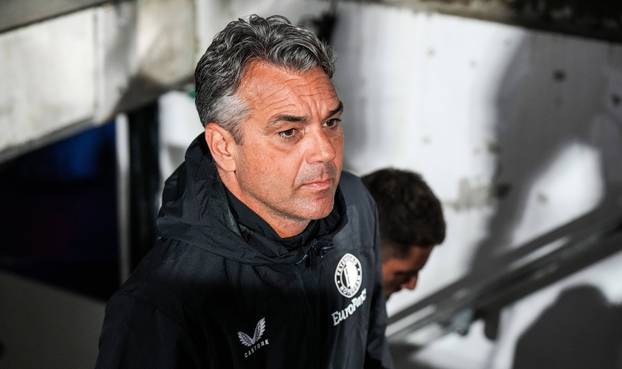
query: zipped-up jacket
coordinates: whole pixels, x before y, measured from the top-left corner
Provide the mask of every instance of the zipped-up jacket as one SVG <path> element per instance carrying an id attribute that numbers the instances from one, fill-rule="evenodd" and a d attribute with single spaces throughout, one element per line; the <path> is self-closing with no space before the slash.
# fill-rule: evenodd
<path id="1" fill-rule="evenodd" d="M 346 172 L 342 173 L 334 205 L 340 222 L 329 232 L 324 232 L 298 248 L 289 249 L 238 224 L 229 207 L 224 188 L 203 137 L 199 136 L 188 149 L 185 161 L 166 182 L 158 222 L 158 238 L 155 245 L 130 277 L 108 303 L 99 345 L 96 369 L 129 368 L 153 369 L 166 368 L 315 368 L 347 369 L 392 367 L 385 338 L 386 315 L 382 291 L 375 204 L 358 178 Z"/>

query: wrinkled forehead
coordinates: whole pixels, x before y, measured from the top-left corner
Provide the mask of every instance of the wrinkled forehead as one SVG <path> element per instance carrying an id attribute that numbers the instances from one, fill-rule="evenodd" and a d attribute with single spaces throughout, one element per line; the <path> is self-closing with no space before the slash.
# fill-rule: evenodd
<path id="1" fill-rule="evenodd" d="M 336 91 L 330 79 L 319 66 L 305 71 L 294 70 L 286 67 L 279 66 L 263 61 L 251 61 L 244 70 L 237 94 L 249 104 L 258 105 L 267 103 L 279 105 L 295 105 L 303 102 L 319 102 L 331 105 L 338 105 L 339 101 Z"/>

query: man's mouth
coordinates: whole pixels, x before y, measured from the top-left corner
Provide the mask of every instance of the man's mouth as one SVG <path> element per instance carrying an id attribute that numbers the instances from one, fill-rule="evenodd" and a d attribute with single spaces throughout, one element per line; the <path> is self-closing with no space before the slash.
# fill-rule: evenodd
<path id="1" fill-rule="evenodd" d="M 315 180 L 310 182 L 303 183 L 303 187 L 319 191 L 326 190 L 330 188 L 332 184 L 332 179 L 328 178 L 324 179 Z"/>

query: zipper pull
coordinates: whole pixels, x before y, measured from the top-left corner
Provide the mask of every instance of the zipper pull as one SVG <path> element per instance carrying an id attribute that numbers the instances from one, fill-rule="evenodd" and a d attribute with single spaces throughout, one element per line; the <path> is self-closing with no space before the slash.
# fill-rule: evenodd
<path id="1" fill-rule="evenodd" d="M 319 239 L 315 245 L 314 245 L 316 253 L 316 255 L 322 258 L 331 250 L 335 247 L 332 241 L 333 240 Z"/>
<path id="2" fill-rule="evenodd" d="M 313 240 L 310 247 L 306 251 L 302 258 L 296 262 L 296 266 L 306 261 L 305 266 L 308 267 L 314 265 L 318 257 L 321 259 L 331 250 L 335 247 L 334 246 L 331 240 L 318 239 L 320 240 Z"/>

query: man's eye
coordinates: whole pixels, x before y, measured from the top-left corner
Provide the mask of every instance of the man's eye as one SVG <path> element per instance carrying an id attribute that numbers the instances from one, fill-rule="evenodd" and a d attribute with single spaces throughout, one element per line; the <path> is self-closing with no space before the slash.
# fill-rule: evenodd
<path id="1" fill-rule="evenodd" d="M 342 119 L 336 118 L 332 118 L 334 119 L 330 119 L 325 122 L 324 125 L 329 128 L 334 128 L 338 126 L 340 124 L 341 120 Z"/>
<path id="2" fill-rule="evenodd" d="M 293 128 L 290 129 L 278 132 L 278 135 L 282 138 L 288 139 L 292 138 L 296 135 L 297 131 L 297 129 Z"/>

